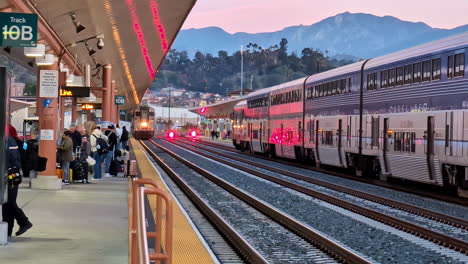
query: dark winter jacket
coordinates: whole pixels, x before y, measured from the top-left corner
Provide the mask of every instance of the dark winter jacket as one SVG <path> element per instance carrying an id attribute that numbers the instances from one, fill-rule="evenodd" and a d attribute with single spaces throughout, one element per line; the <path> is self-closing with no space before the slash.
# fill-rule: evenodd
<path id="1" fill-rule="evenodd" d="M 7 168 L 14 167 L 20 169 L 22 168 L 20 150 L 19 152 L 19 147 L 16 141 L 13 137 L 9 136 L 8 139 L 7 146 L 8 144 L 8 151 Z"/>
<path id="2" fill-rule="evenodd" d="M 117 145 L 117 137 L 116 133 L 109 130 L 107 130 L 106 132 L 105 130 L 105 134 L 108 138 L 108 143 L 110 152 L 111 151 L 113 151 L 115 146 Z"/>
<path id="3" fill-rule="evenodd" d="M 127 130 L 123 130 L 122 133 L 120 140 L 122 142 L 128 141 L 128 132 Z"/>
<path id="4" fill-rule="evenodd" d="M 81 147 L 82 143 L 82 138 L 81 133 L 76 130 L 74 130 L 74 131 L 71 136 L 71 137 L 73 144 L 73 151 L 77 151 L 76 150 L 77 147 Z"/>

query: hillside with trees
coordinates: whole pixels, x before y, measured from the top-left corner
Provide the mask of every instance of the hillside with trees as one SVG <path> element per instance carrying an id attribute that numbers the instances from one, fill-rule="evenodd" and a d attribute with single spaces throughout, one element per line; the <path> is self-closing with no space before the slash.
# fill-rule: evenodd
<path id="1" fill-rule="evenodd" d="M 183 88 L 190 91 L 209 92 L 223 94 L 240 89 L 241 75 L 241 52 L 237 51 L 231 55 L 222 50 L 215 56 L 197 51 L 193 59 L 189 57 L 187 51 L 171 50 L 167 55 L 150 89 L 157 89 L 167 87 Z M 242 54 L 244 71 L 243 88 L 255 90 L 275 85 L 351 63 L 351 60 L 341 60 L 331 59 L 321 51 L 305 47 L 300 54 L 288 53 L 288 42 L 284 37 L 279 44 L 265 48 L 253 43 L 248 44 Z"/>

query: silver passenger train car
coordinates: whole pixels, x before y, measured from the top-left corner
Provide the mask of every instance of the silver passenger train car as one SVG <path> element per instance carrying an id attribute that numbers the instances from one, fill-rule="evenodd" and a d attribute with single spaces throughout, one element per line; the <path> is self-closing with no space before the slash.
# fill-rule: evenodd
<path id="1" fill-rule="evenodd" d="M 353 169 L 357 175 L 383 178 L 392 177 L 435 185 L 458 188 L 460 194 L 468 190 L 468 69 L 466 61 L 468 54 L 468 32 L 384 56 L 358 62 L 301 79 L 257 91 L 238 104 L 234 110 L 233 142 L 236 148 L 313 163 Z"/>

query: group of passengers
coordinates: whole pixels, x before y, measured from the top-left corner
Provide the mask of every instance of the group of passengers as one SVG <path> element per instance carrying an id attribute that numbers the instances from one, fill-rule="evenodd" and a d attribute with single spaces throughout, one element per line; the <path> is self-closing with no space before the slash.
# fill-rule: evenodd
<path id="1" fill-rule="evenodd" d="M 70 181 L 70 164 L 74 159 L 87 160 L 92 166 L 89 171 L 94 173 L 92 180 L 98 181 L 102 179 L 102 164 L 105 162 L 104 177 L 112 177 L 109 172 L 111 164 L 117 153 L 121 153 L 122 150 L 128 150 L 128 132 L 124 125 L 121 129 L 118 125 L 109 125 L 105 131 L 103 132 L 100 126 L 93 123 L 90 128 L 90 135 L 85 128 L 81 129 L 77 126 L 72 125 L 69 130 L 64 130 L 61 143 L 57 147 L 59 154 L 63 176 L 63 184 L 69 185 Z M 99 143 L 103 139 L 107 145 L 103 150 Z M 87 184 L 87 177 L 85 181 Z"/>

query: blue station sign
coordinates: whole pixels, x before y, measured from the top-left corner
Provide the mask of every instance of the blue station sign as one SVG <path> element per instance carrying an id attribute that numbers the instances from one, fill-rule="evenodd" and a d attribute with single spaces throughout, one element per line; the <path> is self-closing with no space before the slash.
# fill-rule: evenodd
<path id="1" fill-rule="evenodd" d="M 0 13 L 0 28 L 2 33 L 0 41 L 0 46 L 23 47 L 37 47 L 37 36 L 38 14 L 11 13 Z"/>

